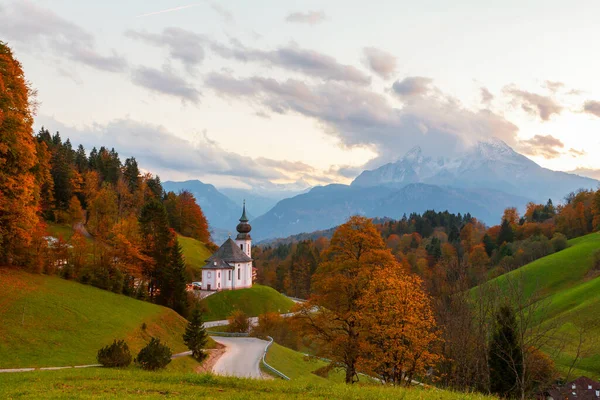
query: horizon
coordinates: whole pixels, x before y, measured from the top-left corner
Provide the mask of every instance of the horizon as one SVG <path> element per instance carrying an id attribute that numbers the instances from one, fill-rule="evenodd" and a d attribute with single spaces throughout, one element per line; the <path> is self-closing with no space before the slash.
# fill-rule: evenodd
<path id="1" fill-rule="evenodd" d="M 238 1 L 183 3 L 160 1 L 89 4 L 40 0 L 0 4 L 0 39 L 7 42 L 22 63 L 27 77 L 38 91 L 39 108 L 34 126 L 37 131 L 42 125 L 90 151 L 93 146 L 114 147 L 122 157 L 136 157 L 143 168 L 171 181 L 198 180 L 223 188 L 242 188 L 305 181 L 312 186 L 334 183 L 348 184 L 360 173 L 399 159 L 415 145 L 431 156 L 453 156 L 478 141 L 495 137 L 545 168 L 599 178 L 600 163 L 592 155 L 600 146 L 600 85 L 594 82 L 597 63 L 585 42 L 593 37 L 594 25 L 584 23 L 600 5 L 576 8 L 557 3 L 533 3 L 519 7 L 519 18 L 507 7 L 490 9 L 468 0 L 453 5 L 453 10 L 442 10 L 436 1 L 418 5 L 330 2 L 326 5 L 314 1 L 295 8 L 279 2 L 267 2 L 259 8 Z M 560 17 L 560 28 L 548 30 L 548 24 Z M 380 23 L 362 27 L 372 17 Z"/>

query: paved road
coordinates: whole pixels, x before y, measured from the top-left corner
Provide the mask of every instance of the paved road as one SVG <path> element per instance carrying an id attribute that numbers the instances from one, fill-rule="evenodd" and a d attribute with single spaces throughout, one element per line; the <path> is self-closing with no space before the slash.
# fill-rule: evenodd
<path id="1" fill-rule="evenodd" d="M 218 359 L 213 368 L 214 373 L 219 375 L 263 379 L 259 366 L 266 346 L 268 342 L 260 339 L 250 338 L 216 337 L 211 337 L 217 342 L 227 346 L 226 352 Z"/>

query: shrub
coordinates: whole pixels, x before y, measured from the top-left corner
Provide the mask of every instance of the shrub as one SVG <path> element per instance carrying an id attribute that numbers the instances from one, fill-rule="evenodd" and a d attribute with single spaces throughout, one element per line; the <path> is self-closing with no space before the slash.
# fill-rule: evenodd
<path id="1" fill-rule="evenodd" d="M 248 332 L 250 326 L 249 321 L 247 316 L 244 312 L 240 310 L 236 310 L 228 317 L 229 325 L 229 331 L 232 332 L 244 333 Z"/>
<path id="2" fill-rule="evenodd" d="M 169 347 L 160 343 L 160 339 L 152 337 L 150 341 L 138 354 L 134 362 L 139 365 L 143 369 L 152 371 L 164 368 L 171 362 L 172 351 Z"/>
<path id="3" fill-rule="evenodd" d="M 106 367 L 126 367 L 130 365 L 132 360 L 132 357 L 127 344 L 122 340 L 114 340 L 113 344 L 102 348 L 98 351 L 97 358 L 98 363 L 99 363 Z"/>
<path id="4" fill-rule="evenodd" d="M 556 233 L 553 237 L 551 241 L 551 243 L 553 247 L 555 252 L 561 251 L 567 248 L 568 247 L 568 243 L 567 238 L 566 236 L 560 233 Z"/>

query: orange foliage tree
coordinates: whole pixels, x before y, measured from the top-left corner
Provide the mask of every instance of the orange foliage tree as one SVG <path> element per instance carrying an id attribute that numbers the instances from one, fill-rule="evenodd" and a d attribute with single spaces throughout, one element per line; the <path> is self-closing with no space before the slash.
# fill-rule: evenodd
<path id="1" fill-rule="evenodd" d="M 416 301 L 427 303 L 426 296 L 410 275 L 406 273 L 388 249 L 372 221 L 363 217 L 355 216 L 336 230 L 313 278 L 311 299 L 300 307 L 298 318 L 304 332 L 317 346 L 319 354 L 332 360 L 332 364 L 344 368 L 346 384 L 356 382 L 358 369 L 385 370 L 385 367 L 376 366 L 365 361 L 371 358 L 368 353 L 378 351 L 386 351 L 385 346 L 372 347 L 374 342 L 381 339 L 374 334 L 378 332 L 384 335 L 393 335 L 393 330 L 399 328 L 398 321 L 391 321 L 402 312 L 396 309 L 396 314 L 385 314 L 390 310 L 383 310 L 383 314 L 375 316 L 364 308 L 373 307 L 381 307 L 377 304 L 381 299 L 378 294 L 379 288 L 373 284 L 386 284 L 378 281 L 388 279 L 395 276 L 394 284 L 385 286 L 388 294 L 399 300 L 405 296 L 415 296 Z M 421 352 L 414 343 L 407 346 L 415 351 L 414 355 Z M 405 325 L 413 327 L 413 321 L 406 320 Z M 420 370 L 421 364 L 416 364 L 413 371 Z M 420 315 L 428 320 L 432 314 Z M 382 363 L 390 358 L 381 358 Z M 413 287 L 410 293 L 405 289 Z M 408 306 L 404 310 L 408 310 L 413 306 Z M 431 317 L 431 322 L 435 327 L 435 323 Z M 389 351 L 399 350 L 395 347 Z"/>
<path id="2" fill-rule="evenodd" d="M 37 211 L 39 197 L 33 170 L 36 163 L 36 147 L 32 133 L 33 116 L 31 99 L 34 93 L 26 81 L 20 64 L 13 56 L 9 47 L 0 40 L 0 263 L 22 263 L 22 249 L 30 244 L 32 237 L 31 233 L 38 223 Z"/>

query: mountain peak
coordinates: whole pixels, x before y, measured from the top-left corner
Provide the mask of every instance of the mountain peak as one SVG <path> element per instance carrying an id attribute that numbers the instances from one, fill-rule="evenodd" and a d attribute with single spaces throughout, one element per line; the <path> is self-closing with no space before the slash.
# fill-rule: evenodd
<path id="1" fill-rule="evenodd" d="M 403 159 L 403 160 L 410 161 L 420 161 L 422 158 L 422 150 L 420 146 L 416 146 L 406 153 Z"/>

